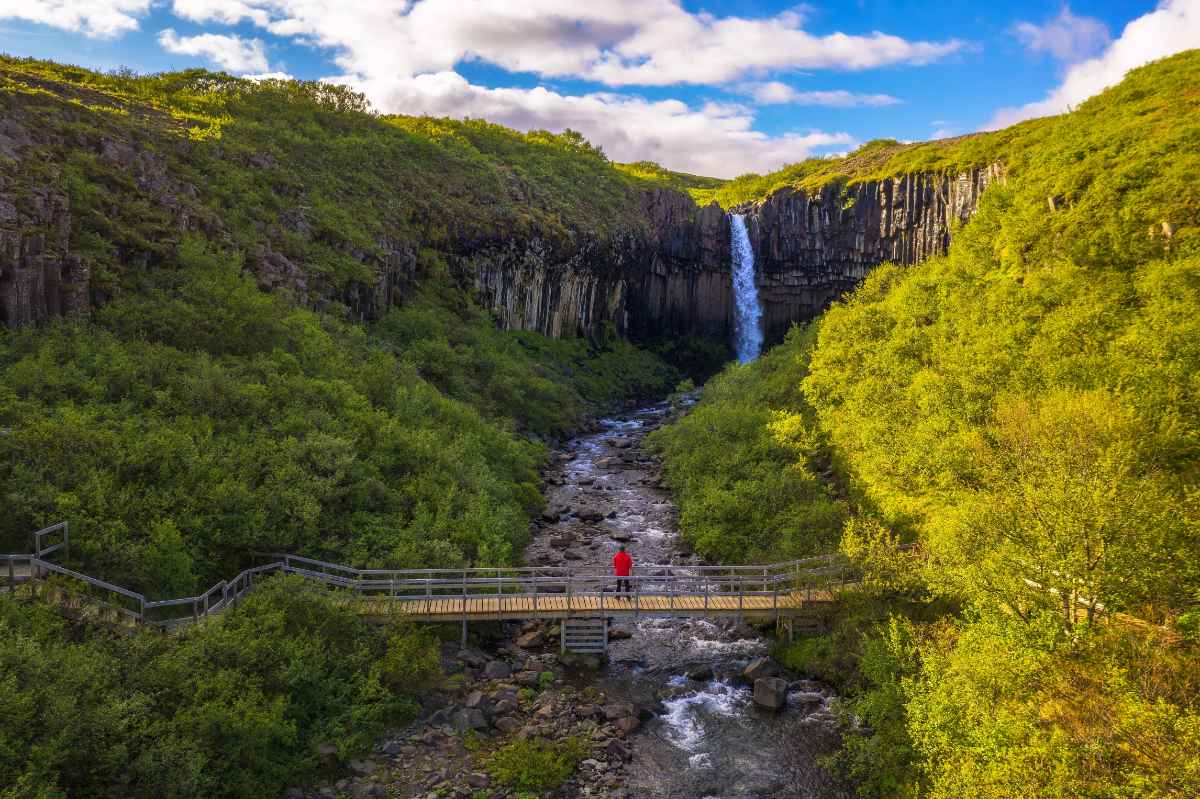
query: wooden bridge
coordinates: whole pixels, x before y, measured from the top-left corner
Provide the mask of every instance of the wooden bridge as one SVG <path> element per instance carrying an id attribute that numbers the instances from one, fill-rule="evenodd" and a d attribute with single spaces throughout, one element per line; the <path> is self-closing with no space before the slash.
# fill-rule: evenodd
<path id="1" fill-rule="evenodd" d="M 762 566 L 641 565 L 629 579 L 630 591 L 618 594 L 615 576 L 598 567 L 528 567 L 440 569 L 360 569 L 293 555 L 259 555 L 264 562 L 216 584 L 202 594 L 174 599 L 150 600 L 140 593 L 73 570 L 48 559 L 52 554 L 69 552 L 69 528 L 64 522 L 33 534 L 34 553 L 26 555 L 0 555 L 0 583 L 11 585 L 31 580 L 52 585 L 61 601 L 88 602 L 134 622 L 169 627 L 198 621 L 234 605 L 260 580 L 272 574 L 293 574 L 327 586 L 362 616 L 374 619 L 398 617 L 431 622 L 463 622 L 534 619 L 611 619 L 659 616 L 682 617 L 730 617 L 781 620 L 834 601 L 848 585 L 848 569 L 840 558 L 831 555 Z"/>

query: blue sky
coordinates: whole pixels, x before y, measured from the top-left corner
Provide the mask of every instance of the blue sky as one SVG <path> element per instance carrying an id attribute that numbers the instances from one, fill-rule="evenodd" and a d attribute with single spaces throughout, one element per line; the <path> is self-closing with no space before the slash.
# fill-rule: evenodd
<path id="1" fill-rule="evenodd" d="M 1075 0 L 1069 5 L 1035 2 L 814 2 L 802 5 L 772 0 L 365 0 L 0 0 L 0 51 L 107 69 L 126 67 L 146 72 L 201 66 L 247 75 L 274 74 L 341 81 L 364 91 L 380 111 L 480 117 L 522 128 L 578 129 L 618 160 L 652 159 L 672 168 L 722 176 L 770 169 L 808 156 L 844 151 L 871 138 L 925 139 L 955 135 L 1065 109 L 1120 79 L 1129 67 L 1200 44 L 1200 0 Z"/>

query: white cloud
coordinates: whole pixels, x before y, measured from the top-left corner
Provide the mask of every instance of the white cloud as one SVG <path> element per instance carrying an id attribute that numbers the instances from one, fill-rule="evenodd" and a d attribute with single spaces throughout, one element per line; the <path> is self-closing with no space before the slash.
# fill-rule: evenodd
<path id="1" fill-rule="evenodd" d="M 158 40 L 162 48 L 172 53 L 202 57 L 231 72 L 238 73 L 263 73 L 270 69 L 263 44 L 259 39 L 246 40 L 234 35 L 205 34 L 179 37 L 173 29 L 167 29 L 160 32 Z"/>
<path id="2" fill-rule="evenodd" d="M 1097 54 L 1110 40 L 1108 28 L 1101 20 L 1073 14 L 1068 6 L 1064 6 L 1059 15 L 1039 26 L 1023 20 L 1014 26 L 1013 33 L 1031 53 L 1048 53 L 1061 61 L 1072 63 Z"/>
<path id="3" fill-rule="evenodd" d="M 253 74 L 244 74 L 239 77 L 252 81 L 275 80 L 295 80 L 294 76 L 288 73 L 280 71 L 263 73 Z"/>
<path id="4" fill-rule="evenodd" d="M 565 95 L 545 89 L 487 88 L 474 85 L 453 71 L 421 75 L 405 81 L 381 81 L 378 85 L 356 84 L 382 107 L 398 113 L 478 117 L 520 129 L 577 129 L 591 141 L 602 144 L 607 155 L 617 161 L 654 160 L 676 169 L 727 178 L 749 171 L 769 170 L 802 159 L 829 147 L 849 148 L 857 143 L 849 134 L 818 132 L 792 133 L 773 137 L 753 129 L 753 117 L 737 105 L 709 104 L 697 110 L 678 100 L 649 101 L 643 98 L 612 93 L 593 93 L 577 96 Z"/>
<path id="5" fill-rule="evenodd" d="M 866 94 L 854 93 L 842 90 L 824 91 L 800 91 L 789 85 L 778 81 L 743 84 L 739 89 L 759 104 L 785 104 L 836 107 L 846 108 L 864 106 L 878 107 L 899 104 L 900 100 L 887 94 Z"/>
<path id="6" fill-rule="evenodd" d="M 995 129 L 1026 119 L 1060 113 L 1120 81 L 1129 70 L 1160 58 L 1200 46 L 1200 0 L 1164 0 L 1157 9 L 1130 22 L 1119 37 L 1099 56 L 1072 66 L 1067 72 L 1061 85 L 1042 100 L 1017 108 L 1005 108 L 998 111 L 985 129 Z"/>
<path id="7" fill-rule="evenodd" d="M 0 5 L 0 20 L 15 19 L 42 24 L 77 33 L 81 33 L 90 38 L 111 38 L 139 28 L 138 18 L 149 12 L 150 0 L 4 0 Z"/>
<path id="8" fill-rule="evenodd" d="M 357 87 L 385 112 L 480 117 L 519 128 L 578 129 L 618 160 L 654 159 L 674 168 L 720 175 L 766 170 L 828 148 L 854 144 L 845 133 L 803 132 L 772 136 L 753 130 L 754 113 L 740 106 L 691 107 L 677 100 L 652 101 L 602 91 L 572 96 L 545 89 L 488 88 L 471 84 L 454 70 L 463 61 L 482 60 L 509 71 L 530 73 L 546 78 L 576 78 L 615 87 L 693 84 L 724 87 L 738 80 L 764 80 L 773 72 L 813 69 L 858 70 L 887 65 L 928 63 L 963 49 L 960 41 L 912 41 L 883 33 L 813 35 L 803 29 L 804 18 L 794 11 L 763 18 L 722 17 L 686 11 L 676 0 L 266 0 L 172 0 L 175 13 L 197 23 L 251 23 L 277 36 L 330 51 L 343 76 L 330 79 Z M 847 92 L 797 92 L 790 102 L 839 106 L 887 104 L 895 100 L 884 95 L 857 95 Z"/>
<path id="9" fill-rule="evenodd" d="M 194 22 L 216 22 L 224 24 L 236 24 L 244 18 L 260 26 L 266 26 L 270 19 L 268 12 L 239 0 L 174 0 L 172 9 L 175 15 Z"/>
<path id="10" fill-rule="evenodd" d="M 677 0 L 313 0 L 174 0 L 175 13 L 197 22 L 233 23 L 246 19 L 280 36 L 301 37 L 337 50 L 342 68 L 364 75 L 411 75 L 448 70 L 464 59 L 477 58 L 513 71 L 531 72 L 544 77 L 577 77 L 612 85 L 719 84 L 771 70 L 818 68 L 856 70 L 894 64 L 925 64 L 962 49 L 962 42 L 911 41 L 876 31 L 865 35 L 831 34 L 820 36 L 802 30 L 803 17 L 793 11 L 766 18 L 719 17 L 686 11 Z"/>

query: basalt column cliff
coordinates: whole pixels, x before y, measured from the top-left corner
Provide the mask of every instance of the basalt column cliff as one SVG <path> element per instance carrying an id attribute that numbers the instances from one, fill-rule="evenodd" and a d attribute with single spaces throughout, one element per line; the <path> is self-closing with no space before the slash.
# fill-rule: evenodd
<path id="1" fill-rule="evenodd" d="M 699 209 L 683 194 L 659 189 L 643 196 L 647 229 L 605 242 L 588 242 L 567 258 L 556 260 L 536 242 L 507 242 L 473 253 L 469 259 L 481 299 L 508 328 L 537 330 L 550 335 L 595 334 L 606 321 L 621 333 L 643 340 L 686 334 L 729 338 L 733 321 L 729 219 L 715 204 Z M 757 264 L 756 276 L 767 340 L 778 341 L 792 323 L 811 319 L 864 279 L 871 268 L 885 261 L 910 264 L 947 252 L 953 227 L 971 218 L 987 185 L 1003 176 L 1001 166 L 995 165 L 954 175 L 915 174 L 846 186 L 831 184 L 814 194 L 782 189 L 760 203 L 738 207 L 746 220 Z"/>

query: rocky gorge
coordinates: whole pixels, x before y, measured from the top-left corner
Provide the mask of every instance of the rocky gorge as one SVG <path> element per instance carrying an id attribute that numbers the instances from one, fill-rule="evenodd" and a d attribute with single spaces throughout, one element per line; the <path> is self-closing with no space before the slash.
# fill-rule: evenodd
<path id="1" fill-rule="evenodd" d="M 560 652 L 556 621 L 473 625 L 470 646 L 444 642 L 441 661 L 446 680 L 442 690 L 426 695 L 420 720 L 381 737 L 371 755 L 341 763 L 332 746 L 324 755 L 331 782 L 314 788 L 289 790 L 284 799 L 391 796 L 418 799 L 485 797 L 503 799 L 521 795 L 494 767 L 495 753 L 517 741 L 575 741 L 577 766 L 551 796 L 605 799 L 844 799 L 848 789 L 824 770 L 819 759 L 838 744 L 830 687 L 786 672 L 768 656 L 768 640 L 756 629 L 725 620 L 649 618 L 612 625 L 608 659 Z M 661 404 L 597 422 L 558 453 L 545 473 L 548 504 L 524 559 L 534 565 L 606 566 L 618 544 L 632 552 L 641 574 L 685 570 L 699 562 L 676 535 L 677 509 L 657 476 L 658 462 L 641 447 L 643 436 L 663 421 L 668 409 Z"/>
<path id="2" fill-rule="evenodd" d="M 402 164 L 380 157 L 359 177 L 337 173 L 338 185 L 324 186 L 339 168 L 335 154 L 319 153 L 306 175 L 274 139 L 242 149 L 233 124 L 223 140 L 178 137 L 179 121 L 160 110 L 123 103 L 104 92 L 12 74 L 34 94 L 9 94 L 0 121 L 0 321 L 10 328 L 64 316 L 84 316 L 130 286 L 132 272 L 165 267 L 179 241 L 192 234 L 235 252 L 259 286 L 317 310 L 340 306 L 350 318 L 372 321 L 403 300 L 440 261 L 506 329 L 533 330 L 551 336 L 602 337 L 607 329 L 640 342 L 686 335 L 728 340 L 733 328 L 729 217 L 716 202 L 701 206 L 684 191 L 620 177 L 605 160 L 595 167 L 612 183 L 613 203 L 573 205 L 575 219 L 547 207 L 546 186 L 505 164 L 496 168 L 494 188 L 480 175 L 442 197 L 426 198 Z M 792 323 L 812 319 L 883 261 L 911 264 L 947 251 L 954 227 L 972 216 L 987 185 L 1003 178 L 1003 168 L 996 164 L 955 173 L 923 172 L 849 182 L 845 175 L 811 191 L 787 187 L 733 209 L 744 216 L 757 264 L 756 278 L 767 342 L 778 341 Z M 330 206 L 364 190 L 362 183 L 378 188 L 353 199 L 369 209 L 370 225 Z"/>

